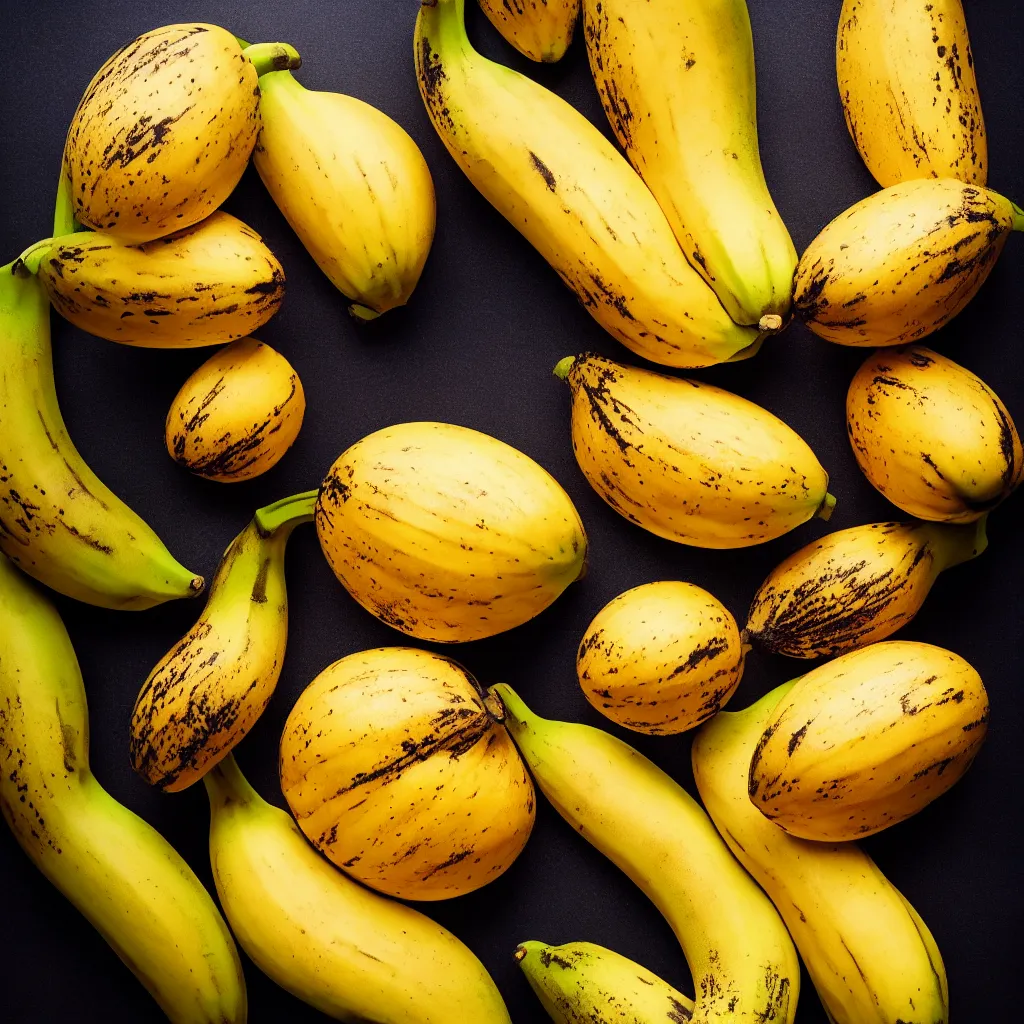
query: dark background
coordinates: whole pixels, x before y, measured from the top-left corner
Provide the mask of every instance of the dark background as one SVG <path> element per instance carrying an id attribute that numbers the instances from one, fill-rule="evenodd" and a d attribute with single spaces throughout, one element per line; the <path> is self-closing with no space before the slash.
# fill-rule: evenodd
<path id="1" fill-rule="evenodd" d="M 174 21 L 213 21 L 250 40 L 290 40 L 304 56 L 300 78 L 307 87 L 352 93 L 395 117 L 421 145 L 436 180 L 439 221 L 434 249 L 412 303 L 366 329 L 348 319 L 345 302 L 308 257 L 250 170 L 226 207 L 260 231 L 286 268 L 289 290 L 281 313 L 258 334 L 292 360 L 305 385 L 309 408 L 299 441 L 278 467 L 254 482 L 228 486 L 190 478 L 163 451 L 163 417 L 178 387 L 209 351 L 139 351 L 89 337 L 54 317 L 58 393 L 73 438 L 102 479 L 153 525 L 182 562 L 210 577 L 225 546 L 261 504 L 316 486 L 339 452 L 372 430 L 409 419 L 446 419 L 494 434 L 530 455 L 557 477 L 578 505 L 591 539 L 590 573 L 536 621 L 498 638 L 448 649 L 486 682 L 507 680 L 542 714 L 608 725 L 584 700 L 573 673 L 576 644 L 593 615 L 617 593 L 655 579 L 684 579 L 709 588 L 741 619 L 759 582 L 785 556 L 824 532 L 898 515 L 862 478 L 844 437 L 843 395 L 864 353 L 833 347 L 794 325 L 750 362 L 694 373 L 765 405 L 804 435 L 829 471 L 839 503 L 830 528 L 818 520 L 771 544 L 740 552 L 700 551 L 656 539 L 618 517 L 589 489 L 570 452 L 567 390 L 550 373 L 559 357 L 591 348 L 625 361 L 637 361 L 594 323 L 540 257 L 471 187 L 436 138 L 420 102 L 411 62 L 416 0 L 247 2 L 2 0 L 0 22 L 6 69 L 0 87 L 0 263 L 49 232 L 60 153 L 70 116 L 91 75 L 116 48 L 144 30 Z M 991 516 L 989 553 L 941 578 L 923 611 L 901 636 L 947 645 L 975 664 L 990 690 L 991 734 L 973 769 L 951 792 L 919 815 L 863 844 L 929 923 L 946 958 L 954 1021 L 998 1020 L 1019 1004 L 1019 938 L 1024 919 L 1019 846 L 1024 830 L 1019 597 L 1024 561 L 1019 495 Z M 630 881 L 574 833 L 542 800 L 534 836 L 513 868 L 482 892 L 422 907 L 466 941 L 494 975 L 517 1024 L 546 1019 L 510 956 L 519 940 L 590 940 L 613 947 L 690 992 L 685 962 L 666 924 Z M 757 56 L 761 150 L 770 187 L 800 251 L 828 220 L 876 188 L 846 134 L 835 83 L 834 40 L 841 0 L 750 0 Z M 7 1021 L 158 1021 L 156 1005 L 88 925 L 30 864 L 7 831 L 0 830 L 4 954 L 0 961 L 0 1017 Z M 206 846 L 207 804 L 201 784 L 173 797 L 153 792 L 128 766 L 128 720 L 137 690 L 155 662 L 192 624 L 201 607 L 180 601 L 145 613 L 109 613 L 57 599 L 82 663 L 91 706 L 93 769 L 107 789 L 164 833 L 212 889 Z M 292 638 L 277 695 L 237 756 L 263 795 L 281 805 L 275 762 L 279 732 L 295 698 L 321 669 L 349 652 L 406 641 L 360 609 L 334 580 L 308 527 L 295 535 L 289 555 Z M 968 3 L 968 19 L 989 136 L 992 188 L 1024 202 L 1023 7 L 1009 0 Z M 1024 426 L 1020 306 L 1024 240 L 1013 238 L 977 300 L 930 343 L 984 377 Z M 470 34 L 484 53 L 527 72 L 568 99 L 607 132 L 579 35 L 561 65 L 534 67 L 508 47 L 470 1 Z M 252 1023 L 327 1019 L 288 996 L 246 961 Z M 734 703 L 740 708 L 802 669 L 799 663 L 754 654 Z M 691 789 L 689 739 L 624 736 Z M 823 1024 L 825 1017 L 807 982 L 798 1024 Z"/>

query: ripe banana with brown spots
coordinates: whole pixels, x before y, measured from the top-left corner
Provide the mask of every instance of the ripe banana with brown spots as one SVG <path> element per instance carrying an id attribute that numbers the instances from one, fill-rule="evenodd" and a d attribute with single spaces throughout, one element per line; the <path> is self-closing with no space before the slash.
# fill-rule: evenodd
<path id="1" fill-rule="evenodd" d="M 847 125 L 855 144 L 871 173 L 883 187 L 910 179 L 950 177 L 984 187 L 988 174 L 987 140 L 962 0 L 844 0 L 840 17 L 836 49 L 838 85 Z"/>
<path id="2" fill-rule="evenodd" d="M 797 253 L 769 192 L 760 161 L 757 130 L 753 39 L 746 0 L 583 0 L 584 31 L 591 67 L 606 114 L 621 146 L 665 213 L 687 260 L 713 290 L 734 321 L 754 326 L 767 316 L 777 317 L 780 324 L 789 314 Z"/>
<path id="3" fill-rule="evenodd" d="M 232 750 L 255 724 L 272 697 L 282 669 L 288 634 L 288 600 L 284 567 L 286 545 L 295 526 L 311 520 L 316 493 L 311 491 L 260 510 L 226 550 L 211 586 L 206 608 L 192 629 L 156 665 L 141 688 L 131 716 L 129 749 L 133 767 L 147 782 L 168 792 L 177 792 L 193 784 Z"/>
<path id="4" fill-rule="evenodd" d="M 828 476 L 804 441 L 782 421 L 752 402 L 703 382 L 679 379 L 623 365 L 589 352 L 560 361 L 554 373 L 569 384 L 572 406 L 572 441 L 578 463 L 594 489 L 617 513 L 656 535 L 677 542 L 705 548 L 742 548 L 775 539 L 816 516 L 828 519 L 836 500 L 827 492 Z"/>
<path id="5" fill-rule="evenodd" d="M 847 429 L 856 459 L 871 484 L 902 510 L 923 520 L 971 523 L 1002 502 L 1024 480 L 1024 450 L 1014 422 L 998 396 L 979 378 L 964 367 L 921 345 L 879 350 L 867 359 L 851 382 L 847 397 Z"/>
<path id="6" fill-rule="evenodd" d="M 734 323 L 709 286 L 687 262 L 667 220 L 647 186 L 605 136 L 566 101 L 522 75 L 483 57 L 470 46 L 463 21 L 465 0 L 422 0 L 415 36 L 415 55 L 421 94 L 434 127 L 456 162 L 486 199 L 521 232 L 572 289 L 591 315 L 627 348 L 654 362 L 679 367 L 699 367 L 754 355 L 764 335 L 782 327 L 779 317 L 768 317 L 763 325 L 745 326 Z"/>
<path id="7" fill-rule="evenodd" d="M 965 773 L 983 743 L 987 730 L 989 704 L 985 687 L 976 670 L 960 656 L 936 646 L 908 641 L 886 641 L 841 656 L 801 677 L 768 718 L 749 763 L 749 800 L 763 815 L 790 834 L 808 840 L 840 842 L 872 835 L 913 815 L 948 790 Z"/>
<path id="8" fill-rule="evenodd" d="M 793 554 L 772 572 L 757 591 L 749 611 L 744 637 L 773 653 L 799 658 L 829 657 L 888 638 L 914 618 L 941 572 L 981 554 L 987 547 L 985 515 L 976 524 L 961 526 L 915 522 L 868 524 L 833 533 Z"/>
<path id="9" fill-rule="evenodd" d="M 509 43 L 527 57 L 538 62 L 556 62 L 562 58 L 571 42 L 580 10 L 580 0 L 478 0 L 487 17 Z"/>
<path id="10" fill-rule="evenodd" d="M 578 724 L 546 720 L 534 714 L 510 687 L 500 684 L 490 689 L 505 705 L 506 724 L 542 792 L 568 824 L 627 874 L 662 912 L 680 942 L 696 989 L 692 1024 L 792 1024 L 796 1014 L 800 980 L 799 960 L 785 927 L 774 907 L 734 858 L 704 811 L 676 782 L 636 750 L 602 730 Z"/>
<path id="11" fill-rule="evenodd" d="M 942 958 L 932 934 L 916 912 L 856 843 L 829 844 L 796 839 L 769 821 L 751 805 L 747 790 L 749 765 L 756 745 L 774 709 L 792 692 L 793 682 L 778 688 L 744 711 L 719 714 L 701 728 L 692 745 L 693 773 L 703 804 L 735 856 L 766 892 L 785 920 L 832 1024 L 949 1024 L 948 985 Z"/>
<path id="12" fill-rule="evenodd" d="M 1015 204 L 993 191 L 946 178 L 908 181 L 879 191 L 859 202 L 828 224 L 805 250 L 796 269 L 794 311 L 816 335 L 837 344 L 866 347 L 897 345 L 926 337 L 950 321 L 970 302 L 986 279 L 1012 231 L 1024 230 L 1024 214 Z"/>

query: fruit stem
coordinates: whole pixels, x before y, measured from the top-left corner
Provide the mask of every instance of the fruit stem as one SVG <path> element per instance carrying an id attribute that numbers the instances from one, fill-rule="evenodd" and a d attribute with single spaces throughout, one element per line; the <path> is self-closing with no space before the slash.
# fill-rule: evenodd
<path id="1" fill-rule="evenodd" d="M 319 490 L 312 490 L 291 496 L 257 510 L 253 517 L 257 527 L 263 537 L 267 537 L 286 526 L 293 528 L 302 523 L 312 521 Z"/>
<path id="2" fill-rule="evenodd" d="M 373 321 L 381 315 L 379 312 L 359 303 L 353 303 L 348 307 L 348 311 L 353 318 L 360 321 L 365 322 Z"/>
<path id="3" fill-rule="evenodd" d="M 504 707 L 503 722 L 513 735 L 528 729 L 541 721 L 538 716 L 534 715 L 522 700 L 510 686 L 502 683 L 489 687 L 489 695 L 496 697 Z"/>
<path id="4" fill-rule="evenodd" d="M 301 66 L 301 58 L 298 52 L 294 47 L 286 43 L 277 42 L 252 44 L 243 48 L 243 54 L 254 66 L 259 77 L 272 71 L 293 70 Z"/>
<path id="5" fill-rule="evenodd" d="M 32 275 L 36 274 L 41 263 L 46 254 L 52 247 L 55 238 L 47 238 L 36 243 L 24 250 L 15 262 L 22 268 Z"/>
<path id="6" fill-rule="evenodd" d="M 75 233 L 81 230 L 81 225 L 75 220 L 74 209 L 71 194 L 70 176 L 67 167 L 62 163 L 61 173 L 59 179 L 55 205 L 53 225 L 53 233 L 54 237 Z"/>
<path id="7" fill-rule="evenodd" d="M 1024 211 L 1017 204 L 1010 201 L 1011 206 L 1013 210 L 1013 215 L 1012 230 L 1017 231 L 1024 231 Z"/>
<path id="8" fill-rule="evenodd" d="M 216 764 L 202 777 L 212 809 L 223 808 L 233 803 L 246 804 L 261 799 L 242 773 L 230 751 L 221 761 Z"/>
<path id="9" fill-rule="evenodd" d="M 941 564 L 937 567 L 939 572 L 971 560 L 985 552 L 988 546 L 987 527 L 987 513 L 973 523 L 964 525 L 929 524 L 926 529 L 933 534 L 940 553 Z"/>
<path id="10" fill-rule="evenodd" d="M 567 380 L 568 376 L 577 360 L 578 356 L 567 356 L 559 361 L 555 366 L 552 373 L 558 378 L 562 380 Z"/>
<path id="11" fill-rule="evenodd" d="M 838 500 L 831 493 L 827 493 L 821 504 L 815 512 L 815 516 L 826 522 L 830 520 Z"/>

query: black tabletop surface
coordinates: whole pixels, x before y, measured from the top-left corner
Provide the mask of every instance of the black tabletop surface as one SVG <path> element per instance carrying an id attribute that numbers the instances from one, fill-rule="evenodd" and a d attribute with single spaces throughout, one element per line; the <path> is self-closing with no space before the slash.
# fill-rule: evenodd
<path id="1" fill-rule="evenodd" d="M 0 241 L 7 260 L 50 231 L 56 173 L 68 120 L 92 73 L 117 47 L 144 30 L 175 21 L 213 21 L 250 40 L 288 40 L 304 55 L 300 78 L 308 87 L 354 94 L 397 118 L 421 146 L 435 178 L 439 220 L 434 249 L 412 302 L 368 328 L 358 327 L 249 170 L 226 207 L 262 233 L 287 270 L 288 290 L 283 309 L 258 335 L 291 360 L 305 384 L 309 410 L 298 443 L 278 466 L 256 481 L 227 487 L 193 478 L 170 462 L 163 445 L 163 417 L 178 387 L 210 351 L 139 351 L 93 338 L 54 318 L 57 388 L 71 435 L 102 479 L 150 522 L 182 562 L 210 576 L 226 544 L 260 505 L 314 486 L 345 447 L 383 425 L 417 419 L 447 420 L 489 432 L 532 456 L 561 482 L 578 506 L 591 539 L 590 573 L 536 620 L 510 633 L 448 650 L 486 682 L 507 680 L 542 714 L 610 726 L 587 704 L 575 679 L 574 654 L 587 623 L 608 600 L 628 588 L 660 578 L 690 580 L 712 591 L 741 619 L 758 584 L 781 558 L 828 530 L 900 516 L 861 476 L 844 435 L 844 392 L 864 353 L 828 345 L 796 325 L 748 362 L 694 373 L 766 406 L 804 435 L 830 473 L 838 505 L 830 527 L 818 520 L 773 543 L 741 552 L 701 551 L 657 539 L 617 516 L 587 485 L 570 452 L 567 390 L 550 372 L 559 357 L 589 349 L 637 362 L 588 316 L 546 263 L 476 192 L 443 149 L 422 107 L 413 72 L 412 37 L 417 0 L 293 0 L 279 4 L 216 0 L 36 0 L 0 4 L 5 73 L 0 80 Z M 914 818 L 863 843 L 929 923 L 945 956 L 955 1022 L 1000 1021 L 1016 1005 L 1024 890 L 1020 884 L 1024 715 L 1020 606 L 1024 552 L 1019 495 L 992 514 L 988 554 L 941 577 L 924 609 L 901 636 L 945 645 L 972 661 L 989 687 L 992 708 L 990 736 L 973 769 L 952 791 Z M 668 926 L 633 884 L 540 801 L 536 829 L 522 856 L 499 880 L 472 895 L 422 907 L 468 943 L 494 975 L 516 1024 L 546 1019 L 510 955 L 519 940 L 589 940 L 613 947 L 687 991 L 687 968 Z M 876 188 L 846 133 L 835 82 L 834 40 L 841 0 L 750 0 L 757 60 L 761 150 L 769 185 L 800 251 L 827 221 Z M 0 956 L 0 1019 L 15 1023 L 159 1021 L 156 1005 L 89 925 L 33 867 L 5 828 L 0 831 L 3 952 Z M 200 607 L 181 601 L 142 614 L 103 611 L 57 599 L 81 662 L 90 701 L 93 770 L 110 792 L 162 831 L 212 890 L 207 850 L 208 807 L 202 785 L 170 797 L 151 790 L 128 766 L 128 719 L 139 686 L 160 656 L 192 623 Z M 308 526 L 297 533 L 288 552 L 291 622 L 288 654 L 275 699 L 236 755 L 261 794 L 283 806 L 276 771 L 279 731 L 297 695 L 322 668 L 350 652 L 407 641 L 358 607 L 335 581 Z M 992 188 L 1024 202 L 1023 7 L 1009 0 L 968 2 L 968 21 L 989 135 Z M 984 377 L 1024 426 L 1020 315 L 1024 242 L 1014 237 L 976 301 L 930 343 Z M 607 132 L 580 37 L 561 64 L 538 68 L 512 51 L 471 3 L 470 35 L 484 53 L 527 72 L 568 99 Z M 252 1023 L 327 1019 L 289 996 L 245 961 Z M 754 653 L 734 702 L 739 708 L 801 670 L 801 664 Z M 656 738 L 622 734 L 693 792 L 688 737 Z M 823 1024 L 825 1017 L 806 977 L 798 1024 Z"/>

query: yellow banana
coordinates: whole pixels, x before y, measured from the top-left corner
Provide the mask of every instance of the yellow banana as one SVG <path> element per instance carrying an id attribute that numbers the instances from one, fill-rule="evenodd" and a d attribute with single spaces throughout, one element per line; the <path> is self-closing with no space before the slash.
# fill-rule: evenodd
<path id="1" fill-rule="evenodd" d="M 916 178 L 952 177 L 984 187 L 988 173 L 987 140 L 962 0 L 844 0 L 839 22 L 836 50 L 838 85 L 848 129 L 869 170 L 883 187 Z"/>
<path id="2" fill-rule="evenodd" d="M 240 742 L 262 714 L 276 687 L 285 655 L 288 624 L 287 593 L 284 569 L 285 548 L 294 527 L 312 519 L 315 491 L 261 509 L 227 549 L 212 584 L 206 608 L 197 623 L 157 664 L 140 690 L 131 717 L 130 754 L 133 767 L 151 784 L 175 793 L 197 781 Z"/>
<path id="3" fill-rule="evenodd" d="M 486 434 L 446 423 L 406 423 L 379 430 L 353 445 L 334 462 L 321 487 L 316 513 L 317 534 L 327 560 L 341 582 L 362 606 L 393 627 L 420 638 L 454 643 L 491 636 L 528 621 L 549 606 L 585 569 L 587 538 L 572 500 L 552 477 L 523 453 Z"/>
<path id="4" fill-rule="evenodd" d="M 989 706 L 985 688 L 976 670 L 960 656 L 933 645 L 904 641 L 886 641 L 844 655 L 804 675 L 771 713 L 749 763 L 749 799 L 760 812 L 791 834 L 805 839 L 839 842 L 871 835 L 914 814 L 951 787 L 969 767 L 986 736 Z"/>
<path id="5" fill-rule="evenodd" d="M 705 366 L 754 354 L 764 333 L 782 326 L 776 317 L 759 327 L 735 325 L 703 278 L 687 263 L 656 200 L 622 155 L 587 119 L 561 98 L 512 70 L 485 59 L 470 46 L 463 22 L 465 0 L 423 0 L 416 27 L 415 52 L 421 95 L 436 130 L 457 163 L 489 202 L 516 227 L 554 268 L 599 324 L 634 352 L 657 363 L 681 367 Z"/>
<path id="6" fill-rule="evenodd" d="M 987 547 L 984 515 L 975 525 L 963 526 L 921 523 L 878 523 L 841 530 L 803 548 L 781 563 L 761 585 L 750 607 L 744 636 L 770 652 L 800 658 L 829 657 L 885 639 L 915 617 L 941 571 L 980 555 Z"/>
<path id="7" fill-rule="evenodd" d="M 796 839 L 765 819 L 751 805 L 747 791 L 748 770 L 753 751 L 774 709 L 792 690 L 793 683 L 783 685 L 742 712 L 721 714 L 701 727 L 692 747 L 693 773 L 703 804 L 733 853 L 763 888 L 784 918 L 832 1024 L 946 1024 L 948 1020 L 948 987 L 942 958 L 926 926 L 868 856 L 855 843 L 829 844 Z"/>
<path id="8" fill-rule="evenodd" d="M 280 986 L 334 1019 L 383 1024 L 511 1024 L 501 996 L 482 964 L 454 935 L 414 909 L 378 895 L 346 877 L 315 852 L 286 813 L 258 797 L 230 755 L 203 778 L 211 805 L 210 854 L 218 895 L 238 942 L 257 966 Z"/>
<path id="9" fill-rule="evenodd" d="M 563 57 L 572 39 L 580 9 L 580 0 L 478 0 L 487 17 L 509 43 L 526 56 L 537 62 L 556 62 Z"/>
<path id="10" fill-rule="evenodd" d="M 798 254 L 769 193 L 761 165 L 757 135 L 753 38 L 745 0 L 583 0 L 584 30 L 591 67 L 606 114 L 621 146 L 665 213 L 686 258 L 712 288 L 733 321 L 754 326 L 769 314 L 782 320 L 788 315 Z"/>
<path id="11" fill-rule="evenodd" d="M 353 302 L 352 313 L 365 320 L 407 302 L 418 281 L 431 246 L 435 224 L 435 201 L 432 177 L 421 152 L 405 130 L 379 110 L 355 98 L 339 94 L 306 90 L 287 70 L 266 74 L 260 79 L 262 127 L 252 160 L 268 191 L 314 260 L 337 288 Z"/>
<path id="12" fill-rule="evenodd" d="M 679 785 L 638 752 L 608 733 L 587 726 L 546 720 L 534 715 L 508 685 L 500 684 L 490 690 L 505 703 L 507 726 L 542 792 L 571 826 L 636 882 L 665 917 L 681 943 L 697 991 L 692 1024 L 792 1024 L 796 1013 L 800 976 L 798 959 L 787 931 L 771 903 L 738 864 L 702 809 Z"/>
<path id="13" fill-rule="evenodd" d="M 831 221 L 802 254 L 795 274 L 794 310 L 815 334 L 839 345 L 867 347 L 895 345 L 920 339 L 944 326 L 970 302 L 989 274 L 1012 231 L 1024 230 L 1024 214 L 1011 202 L 995 192 L 947 178 L 908 181 L 874 193 Z"/>
<path id="14" fill-rule="evenodd" d="M 1008 496 L 1024 478 L 1024 450 L 1013 420 L 996 394 L 971 371 L 921 345 L 876 352 L 864 362 L 851 384 L 847 396 L 847 429 L 856 459 L 871 484 L 902 510 L 924 520 L 967 523 L 978 519 Z"/>
<path id="15" fill-rule="evenodd" d="M 702 382 L 678 379 L 619 364 L 594 353 L 564 359 L 555 367 L 555 375 L 567 381 L 571 392 L 573 449 L 581 469 L 597 493 L 622 516 L 660 537 L 705 548 L 742 548 L 777 538 L 817 515 L 827 520 L 836 501 L 827 491 L 828 477 L 805 442 L 787 425 L 762 408 L 738 396 Z"/>
<path id="16" fill-rule="evenodd" d="M 173 1024 L 245 1024 L 246 996 L 241 966 L 232 938 L 214 903 L 187 864 L 155 830 L 114 799 L 100 785 L 89 769 L 87 702 L 80 670 L 70 639 L 55 609 L 6 558 L 0 556 L 0 781 L 0 809 L 13 834 L 33 863 L 82 913 L 144 985 Z M 41 1003 L 38 1020 L 49 1017 Z"/>

